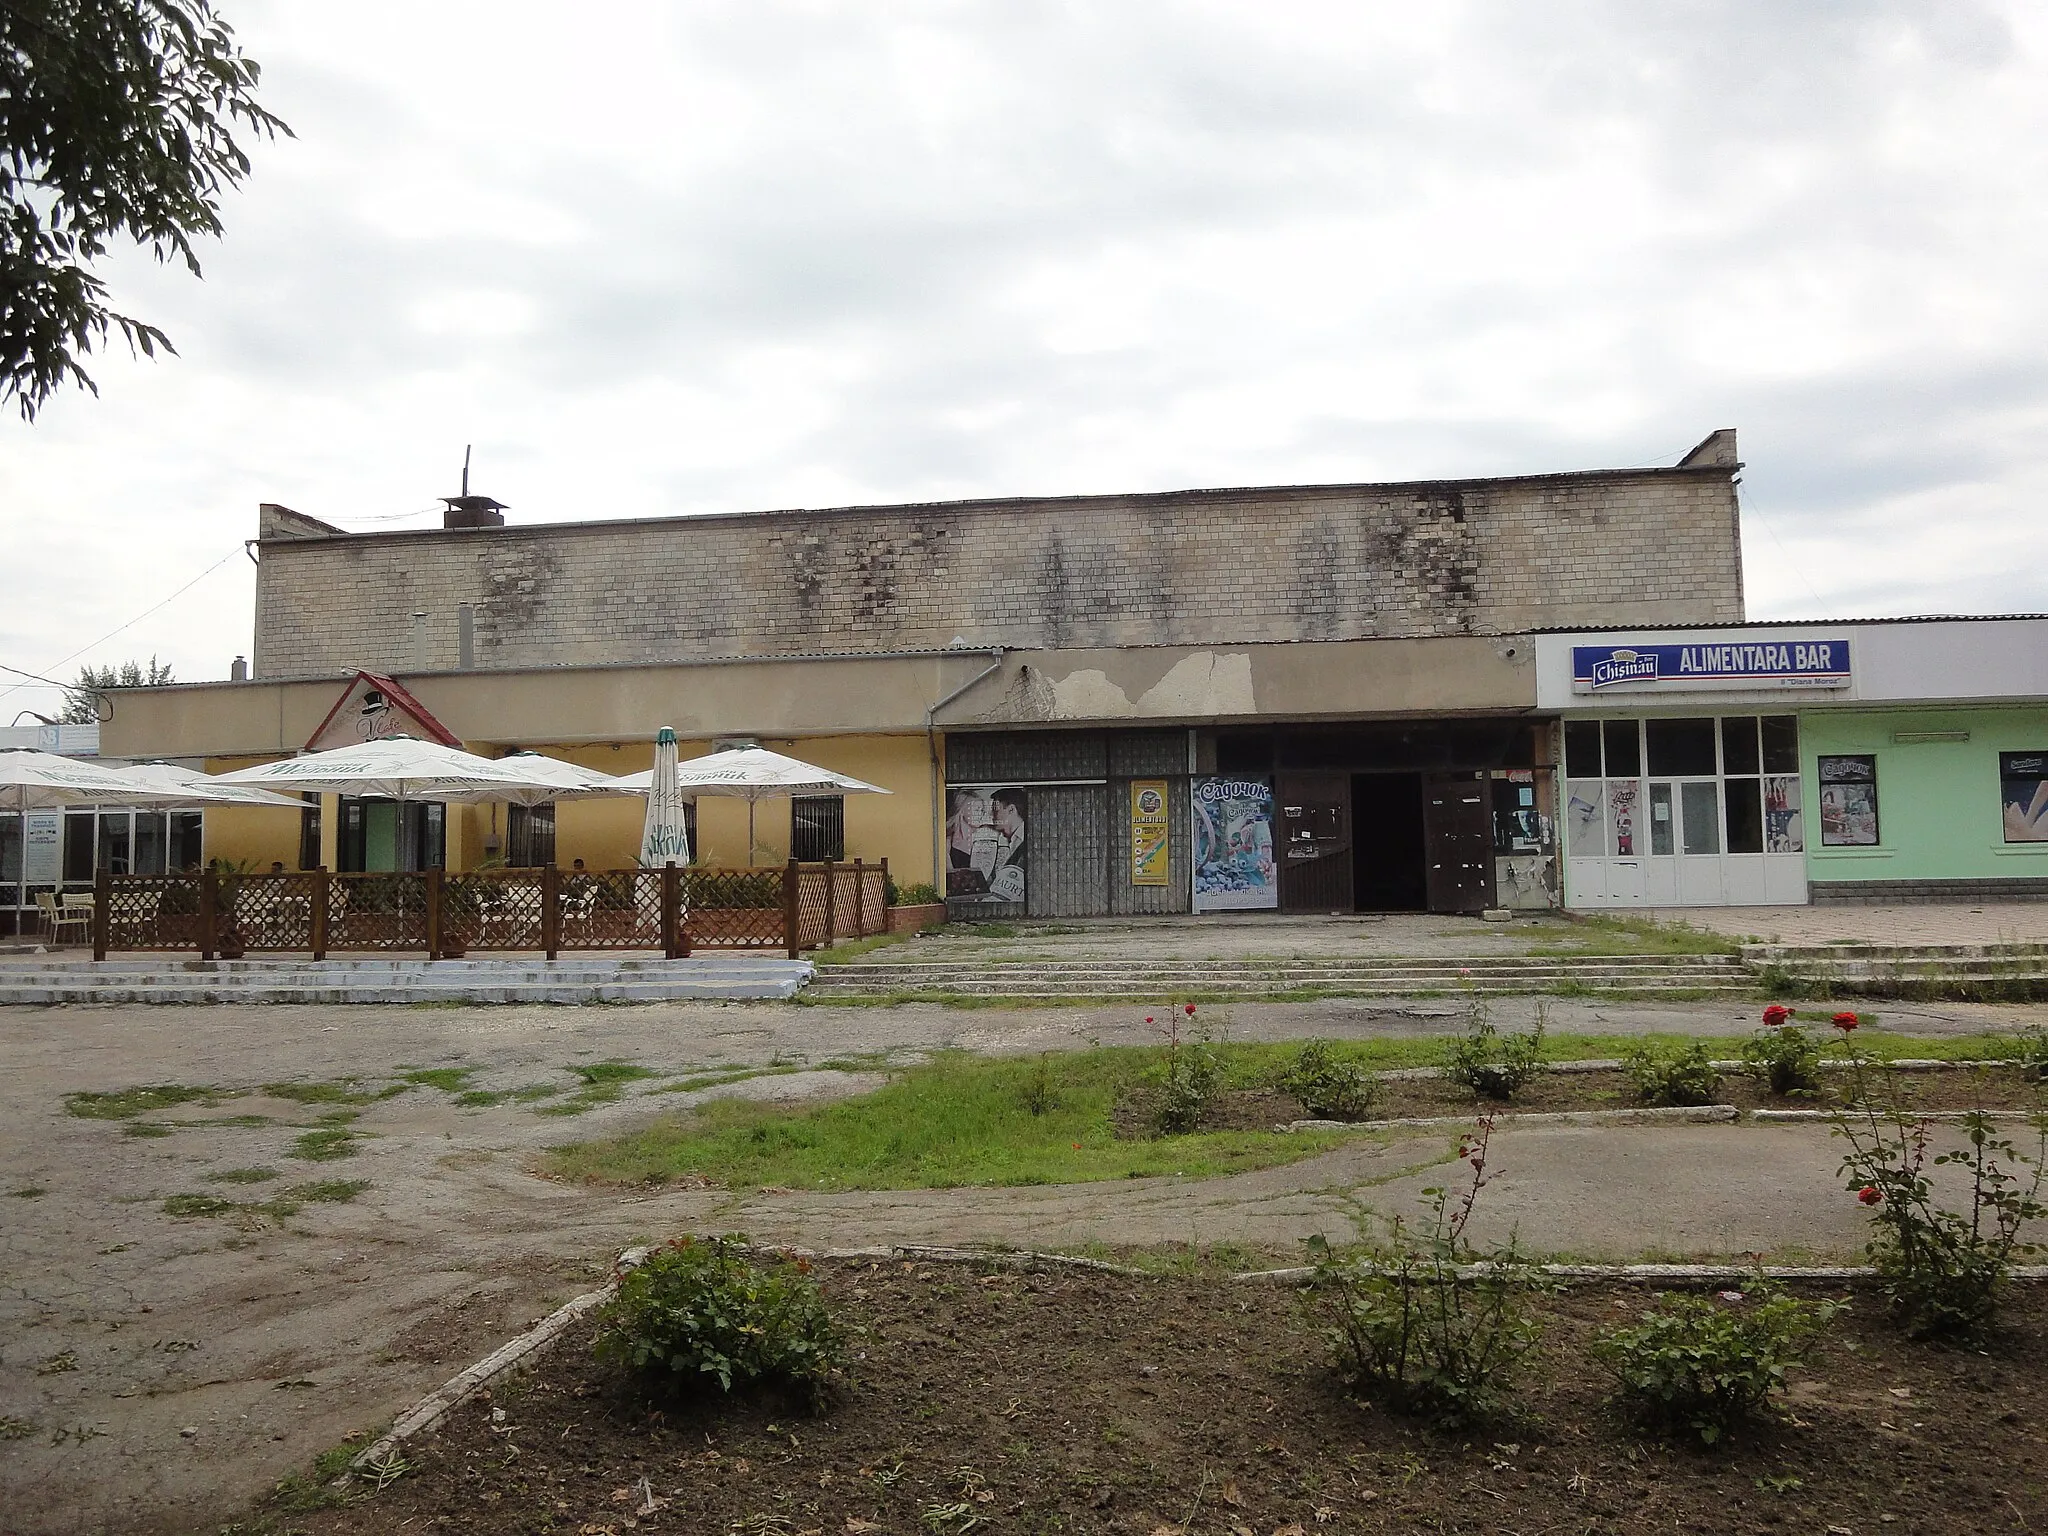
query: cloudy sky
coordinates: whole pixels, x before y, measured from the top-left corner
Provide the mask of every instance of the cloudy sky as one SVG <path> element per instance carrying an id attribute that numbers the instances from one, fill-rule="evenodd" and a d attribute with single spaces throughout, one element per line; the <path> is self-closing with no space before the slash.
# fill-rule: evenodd
<path id="1" fill-rule="evenodd" d="M 1740 428 L 1752 617 L 2048 609 L 2048 164 L 2048 9 L 1974 0 L 1569 0 L 1486 3 L 698 3 L 562 5 L 221 0 L 297 139 L 263 147 L 199 282 L 134 256 L 109 269 L 118 304 L 170 331 L 180 358 L 94 363 L 102 395 L 60 398 L 31 426 L 0 419 L 0 662 L 53 675 L 154 652 L 186 679 L 218 677 L 248 644 L 256 504 L 274 500 L 351 529 L 429 526 L 473 441 L 475 482 L 522 522 L 967 496 L 1460 476 L 1668 463 L 1716 426 Z M 27 687 L 0 696 L 0 722 L 55 695 Z"/>

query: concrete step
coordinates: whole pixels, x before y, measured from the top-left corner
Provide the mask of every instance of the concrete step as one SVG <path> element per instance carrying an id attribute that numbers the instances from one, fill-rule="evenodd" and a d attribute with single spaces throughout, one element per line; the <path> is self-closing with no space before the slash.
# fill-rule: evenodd
<path id="1" fill-rule="evenodd" d="M 48 1006 L 63 1003 L 555 1003 L 638 1002 L 792 998 L 812 976 L 809 961 L 725 957 L 715 960 L 588 962 L 415 961 L 314 963 L 195 962 L 147 967 L 127 961 L 96 967 L 89 961 L 34 967 L 0 965 L 0 1004 Z"/>

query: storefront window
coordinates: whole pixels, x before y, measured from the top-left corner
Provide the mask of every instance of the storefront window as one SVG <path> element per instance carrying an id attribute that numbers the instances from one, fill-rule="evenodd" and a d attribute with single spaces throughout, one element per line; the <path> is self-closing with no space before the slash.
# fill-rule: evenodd
<path id="1" fill-rule="evenodd" d="M 1650 787 L 1650 844 L 1652 855 L 1669 856 L 1675 853 L 1674 818 L 1671 786 L 1667 783 L 1653 783 Z"/>
<path id="2" fill-rule="evenodd" d="M 1733 854 L 1765 852 L 1764 819 L 1760 779 L 1754 778 L 1729 778 L 1725 785 L 1725 805 L 1727 828 L 1727 851 Z"/>
<path id="3" fill-rule="evenodd" d="M 1761 745 L 1762 771 L 1768 774 L 1797 774 L 1799 770 L 1797 718 L 1793 716 L 1765 717 L 1761 720 Z"/>
<path id="4" fill-rule="evenodd" d="M 2048 842 L 2048 752 L 2000 753 L 2001 805 L 2004 841 L 2009 843 Z"/>
<path id="5" fill-rule="evenodd" d="M 1818 761 L 1821 800 L 1820 809 L 1823 846 L 1875 846 L 1879 844 L 1878 792 L 1875 756 L 1869 755 L 1822 756 Z"/>
<path id="6" fill-rule="evenodd" d="M 1633 778 L 1641 772 L 1639 724 L 1636 720 L 1606 721 L 1602 728 L 1605 751 L 1604 776 Z"/>
<path id="7" fill-rule="evenodd" d="M 1605 855 L 1604 785 L 1597 780 L 1571 781 L 1567 786 L 1566 825 L 1567 854 L 1573 858 L 1599 858 Z"/>
<path id="8" fill-rule="evenodd" d="M 1601 727 L 1598 721 L 1573 721 L 1565 723 L 1565 744 L 1566 772 L 1569 779 L 1597 779 L 1602 774 L 1601 751 Z"/>
<path id="9" fill-rule="evenodd" d="M 1652 776 L 1711 777 L 1717 773 L 1716 726 L 1714 719 L 1651 719 L 1644 722 L 1647 743 L 1648 771 Z"/>
<path id="10" fill-rule="evenodd" d="M 64 818 L 62 869 L 62 881 L 69 885 L 90 885 L 94 881 L 97 829 L 97 818 L 92 811 L 67 812 Z"/>
<path id="11" fill-rule="evenodd" d="M 1721 721 L 1722 741 L 1722 771 L 1730 776 L 1759 774 L 1760 770 L 1758 723 L 1756 717 L 1726 717 Z"/>
<path id="12" fill-rule="evenodd" d="M 1720 821 L 1717 784 L 1710 782 L 1685 782 L 1679 786 L 1683 824 L 1682 828 L 1683 850 L 1686 855 L 1710 855 L 1720 853 Z"/>
<path id="13" fill-rule="evenodd" d="M 507 805 L 506 863 L 515 867 L 543 867 L 555 861 L 556 837 L 556 816 L 553 802 L 531 807 Z"/>

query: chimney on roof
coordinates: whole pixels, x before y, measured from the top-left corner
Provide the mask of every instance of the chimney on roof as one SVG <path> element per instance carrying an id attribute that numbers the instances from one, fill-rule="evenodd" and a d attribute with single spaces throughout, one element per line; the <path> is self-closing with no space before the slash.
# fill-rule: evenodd
<path id="1" fill-rule="evenodd" d="M 504 526 L 503 512 L 506 506 L 487 496 L 471 495 L 469 489 L 470 445 L 466 445 L 460 495 L 444 498 L 444 528 L 484 528 Z"/>

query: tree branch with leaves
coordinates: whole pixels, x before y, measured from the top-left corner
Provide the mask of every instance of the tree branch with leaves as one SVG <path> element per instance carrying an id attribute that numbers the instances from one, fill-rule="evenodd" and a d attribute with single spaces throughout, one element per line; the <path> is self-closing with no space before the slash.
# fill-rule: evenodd
<path id="1" fill-rule="evenodd" d="M 162 329 L 109 308 L 106 286 L 91 269 L 118 239 L 146 246 L 160 262 L 180 261 L 197 277 L 196 237 L 219 237 L 221 193 L 245 179 L 252 165 L 235 133 L 238 126 L 261 138 L 292 131 L 253 98 L 261 68 L 243 54 L 207 0 L 5 0 L 0 6 L 0 402 L 13 398 L 27 421 L 68 381 L 98 393 L 81 360 L 116 331 L 141 355 L 175 350 Z"/>

